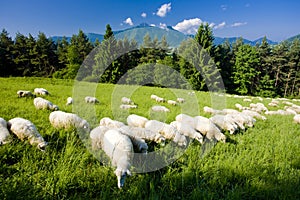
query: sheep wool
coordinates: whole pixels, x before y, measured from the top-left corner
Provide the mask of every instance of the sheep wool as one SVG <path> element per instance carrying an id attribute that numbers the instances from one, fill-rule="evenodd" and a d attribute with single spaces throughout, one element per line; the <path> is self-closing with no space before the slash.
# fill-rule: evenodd
<path id="1" fill-rule="evenodd" d="M 182 134 L 193 139 L 195 139 L 201 143 L 202 145 L 203 141 L 203 136 L 192 127 L 190 125 L 182 123 L 177 121 L 174 121 L 169 124 L 172 126 L 173 126 Z"/>
<path id="2" fill-rule="evenodd" d="M 18 93 L 17 94 L 19 98 L 24 97 L 34 97 L 36 96 L 29 91 L 21 90 L 20 90 L 16 92 Z"/>
<path id="3" fill-rule="evenodd" d="M 99 103 L 99 101 L 96 97 L 86 96 L 85 98 L 85 102 L 88 103 L 94 104 Z"/>
<path id="4" fill-rule="evenodd" d="M 34 98 L 34 102 L 33 100 L 34 105 L 36 108 L 37 109 L 47 109 L 53 111 L 59 110 L 59 107 L 56 105 L 55 105 L 51 102 L 47 100 L 40 97 Z"/>
<path id="5" fill-rule="evenodd" d="M 7 127 L 7 123 L 5 119 L 1 118 L 0 119 L 0 145 L 2 145 L 10 142 L 11 140 L 11 136 Z"/>
<path id="6" fill-rule="evenodd" d="M 294 122 L 300 124 L 300 114 L 298 114 L 293 117 Z"/>
<path id="7" fill-rule="evenodd" d="M 35 88 L 34 91 L 35 94 L 38 95 L 43 95 L 41 96 L 49 95 L 49 93 L 46 89 L 42 88 Z"/>
<path id="8" fill-rule="evenodd" d="M 108 117 L 105 117 L 101 119 L 100 122 L 100 126 L 106 126 L 110 128 L 119 128 L 123 126 L 124 126 L 126 125 L 122 122 L 116 120 L 112 120 L 112 119 Z"/>
<path id="9" fill-rule="evenodd" d="M 134 127 L 138 127 L 145 128 L 145 125 L 147 121 L 150 121 L 146 118 L 135 114 L 132 114 L 128 116 L 127 119 L 127 124 L 130 126 Z"/>
<path id="10" fill-rule="evenodd" d="M 8 126 L 12 133 L 13 133 L 22 141 L 28 140 L 31 145 L 37 146 L 40 150 L 44 151 L 46 146 L 47 146 L 47 142 L 45 141 L 44 140 L 40 133 L 37 130 L 36 126 L 30 121 L 26 119 L 20 118 L 16 117 L 18 118 L 14 118 L 8 121 Z"/>

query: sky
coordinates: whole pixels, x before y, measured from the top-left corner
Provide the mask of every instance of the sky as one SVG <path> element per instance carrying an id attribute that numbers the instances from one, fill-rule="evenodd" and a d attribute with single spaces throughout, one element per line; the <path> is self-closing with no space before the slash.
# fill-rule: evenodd
<path id="1" fill-rule="evenodd" d="M 201 23 L 207 23 L 211 26 L 214 36 L 223 37 L 242 37 L 246 39 L 253 40 L 266 36 L 269 39 L 279 42 L 293 36 L 300 34 L 300 1 L 296 0 L 189 0 L 113 0 L 109 1 L 97 0 L 79 0 L 0 0 L 0 28 L 6 30 L 13 39 L 18 32 L 25 35 L 31 34 L 36 37 L 40 31 L 49 36 L 71 36 L 78 33 L 79 29 L 83 30 L 86 33 L 95 33 L 104 34 L 106 26 L 109 23 L 114 31 L 129 28 L 144 23 L 163 28 L 167 26 L 171 26 L 177 30 L 187 34 L 194 34 Z"/>

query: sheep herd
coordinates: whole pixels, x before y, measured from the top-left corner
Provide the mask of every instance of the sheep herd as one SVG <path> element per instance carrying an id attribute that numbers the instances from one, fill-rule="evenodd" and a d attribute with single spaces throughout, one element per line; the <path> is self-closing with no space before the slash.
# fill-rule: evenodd
<path id="1" fill-rule="evenodd" d="M 204 113 L 211 115 L 209 118 L 202 116 L 192 116 L 182 113 L 177 115 L 170 124 L 156 120 L 147 119 L 146 117 L 133 114 L 127 116 L 126 123 L 106 117 L 100 119 L 98 126 L 92 129 L 89 123 L 84 119 L 73 113 L 69 113 L 59 110 L 58 106 L 42 97 L 50 94 L 45 88 L 36 88 L 33 93 L 29 91 L 21 90 L 17 91 L 18 97 L 34 97 L 33 103 L 36 109 L 41 110 L 50 110 L 49 119 L 50 124 L 55 128 L 68 130 L 73 129 L 81 130 L 88 134 L 93 151 L 103 150 L 110 159 L 112 164 L 116 168 L 115 173 L 117 177 L 117 184 L 120 189 L 124 186 L 126 176 L 131 174 L 130 167 L 135 153 L 147 154 L 148 150 L 148 145 L 150 141 L 161 145 L 165 145 L 166 141 L 171 141 L 180 147 L 187 147 L 189 139 L 193 139 L 202 144 L 206 141 L 219 141 L 225 143 L 226 139 L 225 133 L 234 134 L 254 126 L 256 120 L 264 120 L 268 119 L 263 115 L 272 115 L 276 114 L 287 115 L 294 115 L 294 122 L 300 124 L 300 106 L 290 102 L 285 99 L 274 99 L 267 105 L 273 107 L 277 107 L 281 104 L 285 104 L 284 110 L 271 111 L 262 103 L 252 103 L 250 98 L 244 98 L 244 102 L 251 103 L 246 108 L 240 104 L 234 104 L 237 109 L 225 109 L 219 110 L 206 106 L 203 109 Z M 27 140 L 30 144 L 35 146 L 42 151 L 45 151 L 47 143 L 32 122 L 26 119 L 17 117 L 7 121 L 0 117 L 0 145 L 4 145 L 12 140 L 11 134 L 15 135 L 22 141 Z M 183 98 L 178 98 L 175 100 L 168 100 L 153 94 L 149 97 L 159 103 L 165 102 L 173 106 L 179 106 L 187 101 Z M 133 109 L 138 107 L 129 97 L 122 97 L 120 100 L 121 104 L 119 109 Z M 156 105 L 151 107 L 152 111 L 159 112 L 169 112 L 171 110 L 161 105 Z M 98 104 L 101 102 L 97 98 L 90 96 L 86 96 L 84 102 L 92 104 Z M 70 105 L 74 103 L 72 98 L 68 96 L 66 105 Z M 195 93 L 190 93 L 187 95 L 195 95 Z M 235 96 L 241 98 L 241 96 Z"/>

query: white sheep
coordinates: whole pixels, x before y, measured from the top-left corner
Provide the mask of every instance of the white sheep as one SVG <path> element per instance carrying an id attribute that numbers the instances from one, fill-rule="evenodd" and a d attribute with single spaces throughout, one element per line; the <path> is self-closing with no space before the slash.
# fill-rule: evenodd
<path id="1" fill-rule="evenodd" d="M 38 95 L 43 95 L 41 96 L 49 95 L 49 93 L 46 89 L 42 88 L 35 88 L 34 91 L 35 94 Z"/>
<path id="2" fill-rule="evenodd" d="M 157 106 L 152 106 L 151 110 L 155 112 L 170 112 L 170 110 L 164 106 L 156 105 Z"/>
<path id="3" fill-rule="evenodd" d="M 255 111 L 251 110 L 244 110 L 241 112 L 252 117 L 258 119 L 266 120 L 267 118 L 264 116 Z"/>
<path id="4" fill-rule="evenodd" d="M 222 109 L 221 114 L 225 114 L 223 115 L 230 114 L 236 114 L 240 113 L 240 112 L 234 109 L 230 109 L 226 108 L 228 109 L 224 108 L 226 109 Z"/>
<path id="5" fill-rule="evenodd" d="M 192 127 L 195 128 L 196 125 L 195 122 L 194 118 L 186 114 L 180 114 L 176 116 L 175 120 L 182 123 L 187 124 Z"/>
<path id="6" fill-rule="evenodd" d="M 251 103 L 250 106 L 251 110 L 255 111 L 256 112 L 260 113 L 268 111 L 267 107 L 264 107 L 266 106 L 262 103 L 255 103 L 257 104 Z"/>
<path id="7" fill-rule="evenodd" d="M 24 97 L 35 97 L 34 93 L 33 95 L 32 92 L 24 90 L 19 90 L 18 89 L 17 94 L 19 98 Z"/>
<path id="8" fill-rule="evenodd" d="M 59 110 L 59 107 L 56 105 L 55 105 L 51 102 L 47 100 L 40 97 L 34 98 L 34 102 L 33 100 L 34 105 L 36 108 L 37 109 L 42 110 L 40 109 L 45 109 L 53 111 Z"/>
<path id="9" fill-rule="evenodd" d="M 85 102 L 88 103 L 94 104 L 99 103 L 99 101 L 96 97 L 86 96 L 85 98 Z"/>
<path id="10" fill-rule="evenodd" d="M 300 124 L 300 114 L 298 114 L 293 117 L 294 122 Z"/>
<path id="11" fill-rule="evenodd" d="M 153 94 L 149 97 L 153 100 L 157 100 L 155 99 L 159 97 L 158 96 Z"/>
<path id="12" fill-rule="evenodd" d="M 134 104 L 134 103 L 131 99 L 126 97 L 122 97 L 121 100 L 122 104 Z"/>
<path id="13" fill-rule="evenodd" d="M 203 111 L 206 113 L 215 115 L 213 114 L 216 114 L 223 112 L 222 111 L 215 109 L 212 108 L 207 106 L 204 106 Z"/>
<path id="14" fill-rule="evenodd" d="M 73 98 L 72 97 L 68 97 L 67 100 L 67 101 L 66 105 L 70 105 L 73 104 Z"/>
<path id="15" fill-rule="evenodd" d="M 29 120 L 17 117 L 17 118 L 10 119 L 7 123 L 7 125 L 11 132 L 13 133 L 22 141 L 28 140 L 31 145 L 35 146 L 42 151 L 45 151 L 46 145 L 47 147 L 47 142 L 46 142 L 38 131 L 35 125 L 30 121 Z"/>
<path id="16" fill-rule="evenodd" d="M 209 119 L 218 127 L 222 130 L 225 130 L 229 131 L 230 134 L 234 134 L 238 129 L 237 125 L 235 123 L 232 119 L 233 118 L 227 117 L 224 115 L 215 115 L 210 118 Z"/>
<path id="17" fill-rule="evenodd" d="M 185 101 L 185 99 L 183 98 L 178 97 L 177 100 L 178 103 L 184 103 Z"/>
<path id="18" fill-rule="evenodd" d="M 124 126 L 126 125 L 122 122 L 116 120 L 112 120 L 112 119 L 108 117 L 105 117 L 100 120 L 100 124 L 98 125 L 102 126 L 106 126 L 112 129 L 115 128 L 119 128 L 123 126 Z"/>
<path id="19" fill-rule="evenodd" d="M 248 98 L 243 99 L 244 102 L 252 102 L 252 100 Z"/>
<path id="20" fill-rule="evenodd" d="M 180 133 L 190 138 L 198 140 L 202 145 L 203 142 L 203 136 L 198 132 L 191 126 L 187 124 L 182 123 L 177 121 L 174 121 L 170 123 L 170 125 L 175 127 Z"/>
<path id="21" fill-rule="evenodd" d="M 125 110 L 129 109 L 133 109 L 137 108 L 137 105 L 131 105 L 125 104 L 121 104 L 120 107 L 120 109 L 125 109 Z"/>
<path id="22" fill-rule="evenodd" d="M 224 143 L 226 142 L 226 137 L 220 130 L 212 121 L 205 117 L 201 116 L 195 116 L 194 119 L 194 128 L 198 131 L 208 139 L 210 140 L 214 140 L 220 141 Z"/>
<path id="23" fill-rule="evenodd" d="M 10 142 L 11 140 L 11 136 L 7 127 L 7 123 L 5 119 L 1 118 L 0 119 L 0 145 L 2 145 Z"/>
<path id="24" fill-rule="evenodd" d="M 89 123 L 85 120 L 81 118 L 77 115 L 72 113 L 69 113 L 61 111 L 52 111 L 49 116 L 49 120 L 51 124 L 54 128 L 56 128 L 61 129 L 59 128 L 68 129 L 75 128 L 84 130 L 87 132 L 91 131 L 90 130 L 90 126 Z"/>
<path id="25" fill-rule="evenodd" d="M 96 144 L 101 146 L 101 148 L 110 159 L 112 166 L 116 167 L 115 174 L 117 177 L 117 182 L 118 188 L 123 188 L 125 181 L 127 175 L 131 175 L 130 169 L 132 160 L 134 155 L 133 145 L 129 137 L 123 134 L 119 131 L 114 129 L 110 130 L 106 130 L 100 127 L 101 128 L 96 128 L 91 131 L 90 136 L 92 143 Z M 98 141 L 92 141 L 96 139 Z"/>
<path id="26" fill-rule="evenodd" d="M 155 101 L 160 103 L 161 102 L 165 102 L 166 100 L 165 99 L 161 97 L 157 97 L 156 99 L 157 100 Z"/>
<path id="27" fill-rule="evenodd" d="M 145 128 L 145 125 L 147 121 L 150 121 L 146 118 L 135 114 L 132 114 L 128 116 L 127 119 L 127 124 L 130 126 L 134 127 L 138 127 Z"/>
<path id="28" fill-rule="evenodd" d="M 145 128 L 154 132 L 159 133 L 162 135 L 167 139 L 171 139 L 180 146 L 185 146 L 187 145 L 187 141 L 185 136 L 180 133 L 176 128 L 168 124 L 155 120 L 150 120 L 145 124 Z"/>
<path id="29" fill-rule="evenodd" d="M 168 104 L 176 106 L 177 104 L 177 102 L 173 100 L 168 100 L 167 102 Z"/>

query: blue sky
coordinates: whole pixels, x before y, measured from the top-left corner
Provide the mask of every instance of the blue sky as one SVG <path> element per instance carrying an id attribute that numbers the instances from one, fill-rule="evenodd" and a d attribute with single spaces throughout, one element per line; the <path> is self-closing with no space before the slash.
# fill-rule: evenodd
<path id="1" fill-rule="evenodd" d="M 206 22 L 210 24 L 213 30 L 215 36 L 226 37 L 241 36 L 244 38 L 252 40 L 265 36 L 274 41 L 280 41 L 295 35 L 300 34 L 300 25 L 299 21 L 300 17 L 300 1 L 294 0 L 221 0 L 208 0 L 204 1 L 200 0 L 178 0 L 174 1 L 166 0 L 115 0 L 111 1 L 93 0 L 85 1 L 64 0 L 0 0 L 0 29 L 6 29 L 13 38 L 17 32 L 27 35 L 30 33 L 35 37 L 40 30 L 48 36 L 63 35 L 70 36 L 78 33 L 79 28 L 87 33 L 91 32 L 104 34 L 106 24 L 110 24 L 113 30 L 120 30 L 134 26 L 144 22 L 162 27 L 170 26 L 184 33 L 194 33 L 200 23 Z"/>

